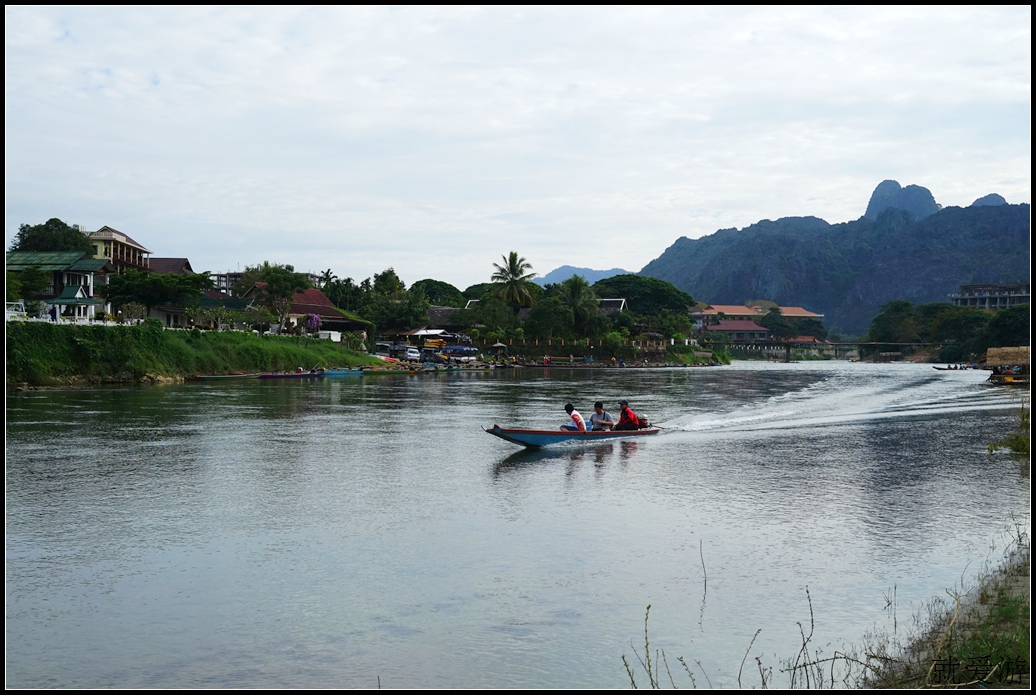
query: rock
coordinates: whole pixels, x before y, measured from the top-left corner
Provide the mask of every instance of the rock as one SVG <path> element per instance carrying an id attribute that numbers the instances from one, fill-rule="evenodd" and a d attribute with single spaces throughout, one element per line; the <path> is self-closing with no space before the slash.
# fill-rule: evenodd
<path id="1" fill-rule="evenodd" d="M 870 219 L 876 219 L 881 212 L 889 208 L 897 208 L 907 210 L 914 215 L 915 220 L 921 220 L 939 211 L 941 207 L 927 188 L 915 185 L 910 185 L 903 187 L 895 180 L 885 180 L 876 187 L 870 199 L 864 216 Z"/>
<path id="2" fill-rule="evenodd" d="M 997 206 L 1006 205 L 1007 203 L 1006 199 L 997 193 L 992 193 L 975 200 L 971 205 L 971 207 L 989 206 Z"/>

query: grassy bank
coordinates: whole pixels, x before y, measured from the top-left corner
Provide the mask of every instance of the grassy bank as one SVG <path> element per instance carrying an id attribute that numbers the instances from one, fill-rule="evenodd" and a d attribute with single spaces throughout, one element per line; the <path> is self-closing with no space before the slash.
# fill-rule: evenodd
<path id="1" fill-rule="evenodd" d="M 159 378 L 239 372 L 272 371 L 318 366 L 351 366 L 378 362 L 366 355 L 343 350 L 341 345 L 319 340 L 275 336 L 259 337 L 251 333 L 186 330 L 166 330 L 155 324 L 132 326 L 76 326 L 35 323 L 7 322 L 6 327 L 6 378 L 8 386 L 26 384 L 34 386 L 67 384 L 79 381 L 90 383 L 131 382 Z"/>

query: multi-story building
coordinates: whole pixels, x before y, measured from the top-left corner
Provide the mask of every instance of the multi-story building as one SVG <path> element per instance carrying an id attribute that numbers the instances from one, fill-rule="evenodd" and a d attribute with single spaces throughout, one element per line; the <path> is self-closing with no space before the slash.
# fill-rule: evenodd
<path id="1" fill-rule="evenodd" d="M 991 284 L 972 284 L 960 286 L 960 292 L 948 295 L 949 300 L 957 306 L 961 306 L 995 310 L 1030 302 L 1030 283 L 1002 284 L 989 283 Z"/>
<path id="2" fill-rule="evenodd" d="M 126 269 L 149 270 L 149 257 L 153 252 L 147 249 L 127 235 L 112 228 L 105 226 L 98 230 L 87 234 L 95 248 L 94 258 L 107 259 L 120 275 Z"/>

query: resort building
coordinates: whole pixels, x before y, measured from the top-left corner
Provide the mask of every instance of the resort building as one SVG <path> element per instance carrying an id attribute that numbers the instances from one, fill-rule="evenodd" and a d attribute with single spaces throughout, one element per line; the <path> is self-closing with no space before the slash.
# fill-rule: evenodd
<path id="1" fill-rule="evenodd" d="M 66 319 L 93 318 L 97 307 L 103 305 L 106 274 L 114 271 L 113 265 L 106 259 L 96 259 L 81 251 L 65 252 L 11 252 L 6 254 L 6 271 L 13 273 L 20 273 L 30 268 L 36 268 L 49 274 L 49 282 L 38 295 L 39 300 L 57 308 L 57 314 Z"/>
<path id="2" fill-rule="evenodd" d="M 711 324 L 722 319 L 732 320 L 753 321 L 765 316 L 771 307 L 736 305 L 705 305 L 690 308 L 689 314 L 696 330 L 700 330 L 704 325 Z M 794 306 L 778 306 L 784 318 L 792 321 L 810 319 L 823 320 L 824 314 L 812 312 L 802 307 Z"/>
<path id="3" fill-rule="evenodd" d="M 705 324 L 702 329 L 706 334 L 721 335 L 730 341 L 741 340 L 747 341 L 766 340 L 770 332 L 767 328 L 760 326 L 753 321 L 741 319 L 737 320 L 728 320 L 724 319 L 712 324 Z"/>
<path id="4" fill-rule="evenodd" d="M 93 257 L 108 260 L 120 274 L 129 269 L 146 270 L 150 269 L 149 259 L 152 252 L 125 234 L 105 225 L 99 230 L 87 234 L 94 246 L 95 250 Z"/>
<path id="5" fill-rule="evenodd" d="M 958 306 L 995 310 L 1007 308 L 1016 305 L 1030 302 L 1030 283 L 1017 283 L 1015 284 L 979 284 L 961 285 L 959 293 L 947 295 L 951 303 Z"/>

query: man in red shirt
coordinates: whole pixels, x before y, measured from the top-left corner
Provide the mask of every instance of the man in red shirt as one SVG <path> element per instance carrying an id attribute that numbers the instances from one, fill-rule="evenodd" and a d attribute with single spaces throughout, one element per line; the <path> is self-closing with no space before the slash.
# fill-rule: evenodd
<path id="1" fill-rule="evenodd" d="M 618 423 L 614 428 L 615 431 L 626 430 L 635 430 L 639 429 L 639 419 L 635 412 L 630 409 L 627 400 L 619 400 L 620 412 L 620 418 Z"/>

